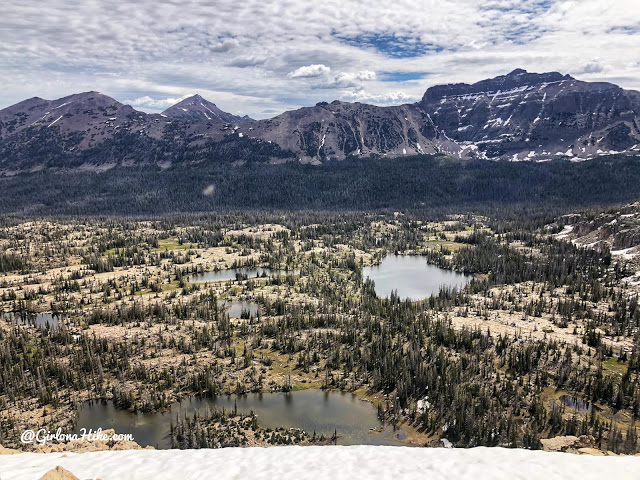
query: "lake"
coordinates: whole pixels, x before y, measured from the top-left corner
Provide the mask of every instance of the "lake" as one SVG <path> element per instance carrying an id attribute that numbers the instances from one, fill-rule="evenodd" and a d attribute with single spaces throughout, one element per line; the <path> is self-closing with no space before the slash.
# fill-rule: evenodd
<path id="1" fill-rule="evenodd" d="M 232 410 L 236 404 L 239 412 L 248 413 L 252 411 L 257 415 L 260 426 L 266 428 L 302 428 L 310 434 L 315 430 L 318 436 L 322 434 L 329 438 L 336 429 L 339 437 L 337 443 L 341 445 L 367 444 L 372 445 L 403 445 L 394 437 L 403 438 L 407 433 L 384 425 L 377 417 L 377 410 L 372 403 L 360 399 L 351 393 L 335 392 L 328 392 L 316 389 L 289 392 L 220 396 L 212 399 L 193 397 L 171 406 L 171 412 L 161 413 L 134 413 L 116 408 L 111 401 L 85 402 L 78 411 L 77 432 L 81 428 L 103 429 L 114 428 L 117 433 L 132 433 L 135 441 L 143 446 L 151 445 L 160 448 L 169 448 L 171 444 L 170 433 L 170 422 L 180 412 L 193 412 L 195 408 L 203 411 L 205 407 Z M 381 432 L 371 432 L 370 428 L 380 428 Z"/>
<path id="2" fill-rule="evenodd" d="M 258 267 L 260 268 L 239 268 L 206 272 L 192 275 L 188 277 L 188 282 L 199 283 L 204 283 L 222 281 L 236 280 L 239 275 L 245 276 L 248 278 L 254 278 L 263 276 L 280 275 L 294 274 L 298 272 L 292 271 L 280 270 Z"/>
<path id="3" fill-rule="evenodd" d="M 381 298 L 390 297 L 392 291 L 396 290 L 400 298 L 409 298 L 413 300 L 421 300 L 438 294 L 441 286 L 463 288 L 473 277 L 450 270 L 443 269 L 428 263 L 424 257 L 415 255 L 386 256 L 380 265 L 363 268 L 363 278 L 369 278 L 375 282 L 376 295 Z"/>
<path id="4" fill-rule="evenodd" d="M 25 315 L 23 316 L 17 313 L 10 312 L 5 314 L 5 320 L 9 322 L 14 322 L 20 325 L 30 324 L 35 326 L 44 328 L 48 325 L 51 327 L 55 327 L 58 325 L 59 317 L 50 313 L 40 313 L 33 315 Z"/>

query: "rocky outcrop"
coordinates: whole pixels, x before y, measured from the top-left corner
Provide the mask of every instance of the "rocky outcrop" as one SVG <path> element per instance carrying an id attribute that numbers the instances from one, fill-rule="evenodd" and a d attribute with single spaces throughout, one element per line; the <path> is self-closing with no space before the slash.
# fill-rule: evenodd
<path id="1" fill-rule="evenodd" d="M 581 435 L 580 437 L 572 436 L 559 436 L 547 439 L 540 439 L 543 450 L 553 452 L 564 452 L 581 454 L 604 455 L 607 453 L 596 448 L 596 443 L 594 437 L 590 435 Z"/>
<path id="2" fill-rule="evenodd" d="M 0 446 L 0 455 L 10 455 L 20 453 L 22 452 L 19 450 L 8 448 L 6 448 L 1 445 Z"/>
<path id="3" fill-rule="evenodd" d="M 557 237 L 571 240 L 575 243 L 593 248 L 608 247 L 614 255 L 624 255 L 628 260 L 640 255 L 640 203 L 636 202 L 610 212 L 602 213 L 590 219 L 584 218 L 578 215 L 566 215 L 558 220 L 565 228 Z"/>
<path id="4" fill-rule="evenodd" d="M 55 468 L 49 471 L 38 480 L 80 480 L 76 476 L 69 471 L 60 466 L 56 466 Z"/>

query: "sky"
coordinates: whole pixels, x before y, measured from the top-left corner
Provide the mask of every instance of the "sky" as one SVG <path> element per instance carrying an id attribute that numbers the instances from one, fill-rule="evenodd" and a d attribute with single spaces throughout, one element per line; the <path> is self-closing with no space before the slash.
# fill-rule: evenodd
<path id="1" fill-rule="evenodd" d="M 626 88 L 640 90 L 640 0 L 424 0 L 368 1 L 346 0 L 259 0 L 139 0 L 135 2 L 86 0 L 3 0 L 0 4 L 0 109 L 34 96 L 51 99 L 94 89 L 146 112 L 159 112 L 195 92 L 229 112 L 264 119 L 294 108 L 337 99 L 387 105 L 417 102 L 430 85 L 458 82 L 470 83 L 522 68 L 532 72 L 558 71 L 586 81 L 609 81 Z"/>

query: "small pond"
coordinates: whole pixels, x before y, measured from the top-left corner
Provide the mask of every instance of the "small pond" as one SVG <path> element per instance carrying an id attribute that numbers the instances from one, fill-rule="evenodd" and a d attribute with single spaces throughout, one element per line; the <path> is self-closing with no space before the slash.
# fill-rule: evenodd
<path id="1" fill-rule="evenodd" d="M 35 326 L 44 328 L 48 325 L 51 327 L 57 327 L 59 321 L 59 317 L 51 313 L 40 313 L 33 315 L 20 314 L 13 312 L 9 312 L 4 315 L 6 321 L 15 323 L 22 325 L 30 324 Z"/>
<path id="2" fill-rule="evenodd" d="M 302 428 L 310 434 L 315 430 L 319 437 L 322 433 L 329 438 L 336 430 L 339 436 L 337 443 L 343 445 L 365 444 L 376 445 L 403 445 L 395 438 L 405 438 L 407 433 L 384 425 L 377 417 L 377 411 L 373 404 L 362 400 L 350 393 L 328 392 L 316 389 L 309 389 L 295 392 L 220 396 L 212 399 L 193 397 L 171 406 L 171 412 L 161 413 L 134 413 L 116 408 L 111 401 L 105 402 L 85 402 L 79 410 L 77 429 L 84 428 L 95 430 L 113 428 L 119 433 L 131 433 L 137 443 L 143 446 L 151 445 L 160 448 L 169 448 L 171 444 L 170 433 L 171 420 L 180 412 L 190 412 L 207 407 L 230 410 L 236 405 L 239 412 L 253 412 L 257 415 L 260 426 L 267 428 Z"/>
<path id="3" fill-rule="evenodd" d="M 257 268 L 239 268 L 206 272 L 192 275 L 188 277 L 188 282 L 198 283 L 202 283 L 234 280 L 245 277 L 248 278 L 255 278 L 265 276 L 280 275 L 295 274 L 296 272 L 291 270 L 289 271 L 259 267 Z"/>
<path id="4" fill-rule="evenodd" d="M 580 413 L 590 413 L 592 408 L 591 402 L 569 395 L 562 395 L 559 397 L 559 401 L 566 406 Z"/>
<path id="5" fill-rule="evenodd" d="M 376 294 L 381 298 L 390 297 L 392 291 L 396 290 L 400 298 L 409 298 L 413 300 L 420 300 L 428 298 L 432 295 L 437 295 L 442 286 L 461 289 L 471 280 L 471 276 L 448 270 L 427 263 L 424 257 L 416 255 L 386 256 L 380 265 L 363 268 L 363 278 L 369 278 L 374 281 Z"/>
<path id="6" fill-rule="evenodd" d="M 245 315 L 257 316 L 259 310 L 259 306 L 256 302 L 244 301 L 225 301 L 223 300 L 218 303 L 219 307 L 227 311 L 229 317 L 234 318 L 242 318 L 244 312 Z"/>

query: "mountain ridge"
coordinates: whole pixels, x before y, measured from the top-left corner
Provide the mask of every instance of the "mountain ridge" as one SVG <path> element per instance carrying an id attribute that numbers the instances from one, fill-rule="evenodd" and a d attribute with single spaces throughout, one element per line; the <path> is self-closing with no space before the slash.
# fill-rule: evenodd
<path id="1" fill-rule="evenodd" d="M 489 159 L 541 161 L 559 157 L 582 160 L 613 153 L 640 154 L 640 92 L 604 82 L 585 82 L 557 72 L 531 73 L 517 68 L 509 73 L 471 84 L 459 83 L 428 87 L 420 102 L 384 107 L 356 102 L 320 102 L 313 106 L 288 111 L 269 119 L 257 120 L 228 113 L 197 94 L 182 100 L 159 114 L 144 113 L 98 92 L 90 91 L 50 100 L 33 97 L 0 110 L 0 171 L 13 173 L 36 168 L 133 163 L 169 165 L 175 162 L 218 161 L 221 157 L 241 165 L 247 161 L 321 163 L 330 159 L 340 160 L 350 156 L 376 155 L 394 157 L 416 154 L 441 154 L 463 159 Z"/>

